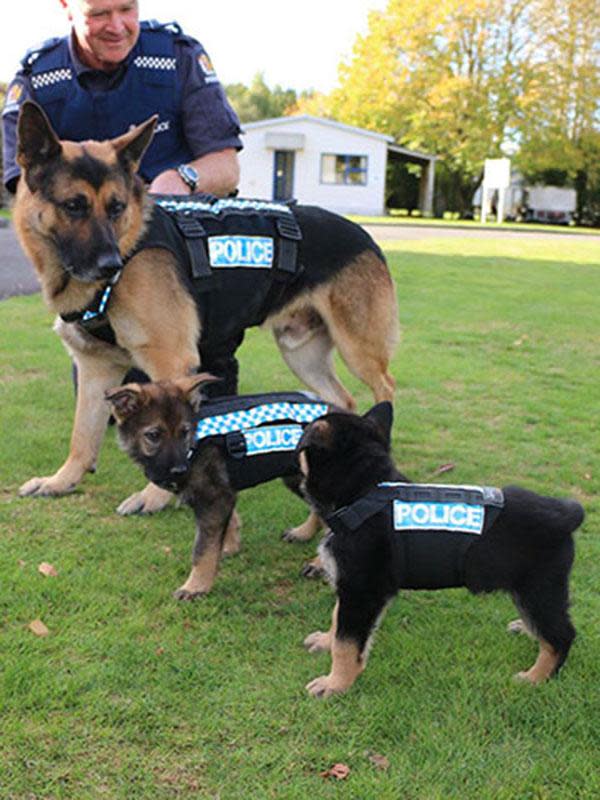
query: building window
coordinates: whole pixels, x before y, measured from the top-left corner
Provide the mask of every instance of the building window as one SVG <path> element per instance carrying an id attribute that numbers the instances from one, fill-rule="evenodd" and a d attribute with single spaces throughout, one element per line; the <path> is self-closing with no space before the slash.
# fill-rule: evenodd
<path id="1" fill-rule="evenodd" d="M 321 159 L 321 182 L 325 184 L 348 185 L 367 185 L 367 156 L 326 154 L 322 154 Z"/>

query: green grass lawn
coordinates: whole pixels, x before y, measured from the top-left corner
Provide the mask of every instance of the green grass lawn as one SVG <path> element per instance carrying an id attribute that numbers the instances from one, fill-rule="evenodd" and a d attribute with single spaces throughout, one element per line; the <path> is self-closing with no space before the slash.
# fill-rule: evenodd
<path id="1" fill-rule="evenodd" d="M 314 544 L 292 545 L 279 540 L 281 530 L 304 519 L 304 506 L 275 483 L 242 494 L 243 552 L 225 562 L 211 596 L 194 604 L 178 604 L 170 594 L 187 576 L 194 526 L 188 510 L 171 508 L 155 517 L 119 518 L 113 510 L 124 497 L 145 485 L 142 476 L 117 447 L 110 428 L 97 470 L 73 495 L 60 499 L 17 499 L 17 487 L 32 475 L 52 472 L 66 455 L 74 402 L 68 361 L 39 296 L 2 301 L 0 490 L 0 799 L 43 798 L 221 798 L 349 798 L 359 800 L 598 798 L 600 794 L 600 598 L 598 377 L 600 370 L 600 257 L 596 243 L 573 237 L 540 243 L 523 236 L 523 241 L 453 239 L 391 243 L 387 251 L 398 289 L 403 338 L 392 367 L 398 383 L 393 445 L 398 464 L 415 479 L 500 485 L 514 481 L 544 493 L 575 496 L 586 506 L 587 518 L 577 537 L 577 557 L 572 580 L 572 615 L 579 634 L 561 677 L 538 689 L 516 684 L 510 676 L 533 663 L 537 647 L 504 631 L 515 610 L 507 597 L 474 598 L 463 591 L 400 593 L 378 632 L 367 670 L 348 695 L 321 702 L 308 697 L 303 686 L 330 666 L 327 655 L 309 656 L 300 645 L 310 631 L 328 626 L 333 600 L 328 585 L 300 578 L 301 565 L 314 554 Z M 241 351 L 242 391 L 298 388 L 266 334 L 251 330 Z M 371 403 L 367 390 L 341 370 L 364 411 Z M 345 781 L 320 775 L 338 761 L 351 768 Z M 27 627 L 39 617 L 50 635 L 38 638 Z M 54 564 L 58 577 L 43 577 L 37 567 L 43 561 Z M 454 469 L 438 478 L 435 470 L 450 463 Z M 371 760 L 374 753 L 387 759 L 382 768 Z"/>

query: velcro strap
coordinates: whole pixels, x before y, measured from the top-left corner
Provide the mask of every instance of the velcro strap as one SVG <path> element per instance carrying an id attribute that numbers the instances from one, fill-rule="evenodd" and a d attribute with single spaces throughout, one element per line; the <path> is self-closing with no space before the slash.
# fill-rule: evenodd
<path id="1" fill-rule="evenodd" d="M 191 270 L 193 278 L 212 278 L 212 274 L 205 245 L 203 240 L 207 238 L 207 233 L 204 227 L 200 221 L 192 215 L 182 214 L 176 214 L 174 217 L 178 228 L 184 237 L 188 254 L 190 260 Z"/>
<path id="2" fill-rule="evenodd" d="M 297 222 L 293 214 L 282 216 L 278 216 L 275 221 L 277 230 L 280 237 L 279 243 L 277 267 L 277 271 L 283 273 L 287 277 L 295 274 L 297 270 L 297 243 L 302 240 L 302 234 Z"/>

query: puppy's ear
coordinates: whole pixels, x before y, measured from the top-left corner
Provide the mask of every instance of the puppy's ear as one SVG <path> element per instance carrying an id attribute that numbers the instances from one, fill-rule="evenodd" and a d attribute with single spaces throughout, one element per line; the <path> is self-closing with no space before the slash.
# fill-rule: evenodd
<path id="1" fill-rule="evenodd" d="M 390 402 L 386 401 L 377 404 L 362 417 L 369 420 L 374 423 L 384 438 L 389 447 L 391 443 L 391 434 L 393 422 L 393 407 Z"/>
<path id="2" fill-rule="evenodd" d="M 17 161 L 23 170 L 26 183 L 31 192 L 35 192 L 39 187 L 40 171 L 54 159 L 60 156 L 62 152 L 62 145 L 53 130 L 44 112 L 35 102 L 28 100 L 23 103 L 19 114 L 17 128 L 18 136 Z"/>
<path id="3" fill-rule="evenodd" d="M 327 419 L 323 418 L 319 418 L 306 427 L 297 447 L 302 450 L 312 446 L 324 448 L 330 443 L 332 431 L 331 425 Z"/>
<path id="4" fill-rule="evenodd" d="M 147 120 L 121 136 L 116 138 L 111 141 L 112 145 L 117 153 L 119 161 L 126 170 L 132 173 L 137 172 L 142 158 L 152 139 L 154 134 L 154 130 L 158 120 L 158 115 L 155 114 Z"/>
<path id="5" fill-rule="evenodd" d="M 113 414 L 118 423 L 121 424 L 139 410 L 143 405 L 144 396 L 143 389 L 139 384 L 132 383 L 114 388 L 105 392 L 105 398 L 110 405 Z"/>
<path id="6" fill-rule="evenodd" d="M 173 382 L 183 393 L 194 410 L 197 411 L 205 398 L 202 392 L 204 385 L 221 380 L 209 373 L 204 372 L 178 379 Z"/>

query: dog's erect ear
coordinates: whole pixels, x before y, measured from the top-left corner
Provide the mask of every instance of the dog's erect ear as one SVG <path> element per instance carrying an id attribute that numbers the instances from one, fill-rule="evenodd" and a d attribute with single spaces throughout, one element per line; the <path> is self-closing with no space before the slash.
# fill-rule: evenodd
<path id="1" fill-rule="evenodd" d="M 390 402 L 386 401 L 377 404 L 366 413 L 362 417 L 373 422 L 384 437 L 385 440 L 388 445 L 391 443 L 391 436 L 393 421 L 393 407 Z"/>
<path id="2" fill-rule="evenodd" d="M 325 418 L 319 418 L 306 427 L 298 444 L 298 450 L 302 450 L 312 446 L 322 448 L 327 447 L 331 440 L 332 428 L 330 422 Z"/>
<path id="3" fill-rule="evenodd" d="M 209 373 L 199 373 L 194 375 L 178 379 L 173 382 L 183 393 L 194 410 L 197 411 L 205 398 L 202 393 L 202 389 L 204 385 L 221 380 Z"/>
<path id="4" fill-rule="evenodd" d="M 139 410 L 143 406 L 144 392 L 143 387 L 138 384 L 133 383 L 114 388 L 105 392 L 105 398 L 110 405 L 113 413 L 119 425 Z"/>
<path id="5" fill-rule="evenodd" d="M 39 168 L 43 167 L 62 153 L 62 145 L 53 130 L 44 112 L 35 102 L 28 100 L 23 103 L 19 115 L 17 127 L 18 140 L 17 161 L 23 170 L 26 182 L 31 192 L 35 192 L 39 186 Z"/>
<path id="6" fill-rule="evenodd" d="M 117 153 L 119 161 L 124 168 L 132 173 L 137 172 L 142 158 L 154 135 L 154 130 L 158 120 L 158 115 L 153 115 L 152 117 L 126 133 L 112 140 L 111 143 Z"/>

